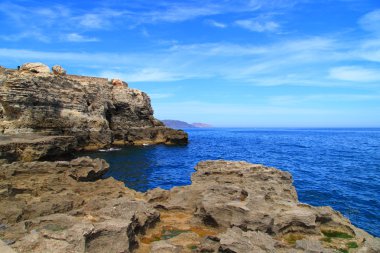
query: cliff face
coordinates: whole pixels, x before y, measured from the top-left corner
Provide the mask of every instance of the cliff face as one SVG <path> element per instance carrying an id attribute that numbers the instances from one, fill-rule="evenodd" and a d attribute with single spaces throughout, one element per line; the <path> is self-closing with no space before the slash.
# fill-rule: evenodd
<path id="1" fill-rule="evenodd" d="M 149 97 L 145 93 L 135 89 L 128 88 L 127 84 L 119 80 L 107 81 L 109 79 L 69 75 L 57 72 L 53 73 L 43 68 L 23 66 L 20 70 L 0 69 L 0 132 L 6 135 L 37 134 L 56 136 L 74 136 L 77 142 L 76 149 L 95 149 L 108 146 L 112 144 L 123 144 L 164 143 L 168 144 L 187 143 L 187 134 L 181 131 L 177 131 L 166 127 L 159 121 L 154 118 Z"/>

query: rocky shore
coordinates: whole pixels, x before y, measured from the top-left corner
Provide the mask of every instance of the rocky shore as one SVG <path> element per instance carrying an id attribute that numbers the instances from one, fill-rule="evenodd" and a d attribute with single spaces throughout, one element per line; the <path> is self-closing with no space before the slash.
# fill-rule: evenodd
<path id="1" fill-rule="evenodd" d="M 91 150 L 115 145 L 170 144 L 187 144 L 187 134 L 181 131 L 170 129 L 154 118 L 149 98 L 144 92 L 129 88 L 123 81 L 67 75 L 62 67 L 54 66 L 52 70 L 42 64 L 25 64 L 18 70 L 0 68 L 0 171 L 0 252 L 50 252 L 55 253 L 152 252 L 156 253 L 177 252 L 214 252 L 259 253 L 264 252 L 295 253 L 307 252 L 312 253 L 346 252 L 351 253 L 380 253 L 380 240 L 351 224 L 349 220 L 329 207 L 315 207 L 300 203 L 289 173 L 265 166 L 243 162 L 217 161 L 203 161 L 196 166 L 191 185 L 168 190 L 156 189 L 143 193 L 125 187 L 123 183 L 111 178 L 103 179 L 103 175 L 108 171 L 109 165 L 103 160 L 83 157 L 68 161 L 40 161 L 80 150 Z"/>
<path id="2" fill-rule="evenodd" d="M 187 134 L 185 132 L 165 127 L 163 123 L 154 118 L 149 96 L 143 92 L 128 87 L 128 84 L 120 80 L 112 79 L 70 75 L 60 66 L 54 66 L 51 72 L 48 66 L 41 63 L 29 63 L 22 65 L 19 70 L 0 68 L 0 159 L 32 161 L 80 150 L 93 150 L 114 145 L 135 145 L 164 143 L 165 144 L 186 144 L 188 140 Z"/>
<path id="3" fill-rule="evenodd" d="M 17 252 L 227 252 L 293 252 L 380 252 L 380 240 L 355 227 L 344 216 L 328 207 L 314 207 L 298 202 L 296 192 L 290 174 L 273 168 L 243 162 L 207 161 L 198 164 L 192 178 L 192 186 L 176 187 L 169 191 L 156 189 L 143 193 L 135 192 L 112 178 L 100 179 L 108 169 L 108 164 L 101 159 L 79 158 L 71 161 L 57 162 L 17 162 L 1 165 L 0 172 L 0 238 Z"/>

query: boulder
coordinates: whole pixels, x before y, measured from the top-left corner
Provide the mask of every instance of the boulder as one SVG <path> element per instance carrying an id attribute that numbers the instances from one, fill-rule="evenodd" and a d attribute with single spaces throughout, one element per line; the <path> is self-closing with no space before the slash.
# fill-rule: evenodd
<path id="1" fill-rule="evenodd" d="M 23 64 L 20 68 L 21 71 L 28 71 L 34 73 L 50 73 L 50 68 L 46 65 L 42 63 L 36 62 L 38 63 L 27 63 Z"/>
<path id="2" fill-rule="evenodd" d="M 220 252 L 247 253 L 255 252 L 259 253 L 274 252 L 275 248 L 274 247 L 276 243 L 274 239 L 270 236 L 261 232 L 249 231 L 245 232 L 240 229 L 236 227 L 232 227 L 234 228 L 229 229 L 224 233 L 220 237 Z"/>
<path id="3" fill-rule="evenodd" d="M 112 79 L 111 82 L 112 85 L 115 86 L 123 86 L 128 87 L 128 84 L 127 83 L 122 81 L 123 80 L 117 79 Z"/>
<path id="4" fill-rule="evenodd" d="M 52 68 L 53 73 L 56 75 L 66 75 L 66 71 L 62 66 L 58 65 L 54 65 Z"/>

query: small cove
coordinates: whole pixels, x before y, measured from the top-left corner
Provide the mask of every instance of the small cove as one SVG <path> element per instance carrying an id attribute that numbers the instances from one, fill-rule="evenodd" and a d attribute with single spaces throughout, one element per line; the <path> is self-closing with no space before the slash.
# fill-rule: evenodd
<path id="1" fill-rule="evenodd" d="M 191 175 L 194 171 L 194 167 L 199 161 L 220 159 L 229 160 L 240 160 L 272 166 L 292 173 L 300 201 L 313 205 L 319 206 L 328 205 L 341 212 L 351 220 L 354 225 L 364 229 L 373 235 L 380 236 L 380 175 L 380 129 L 251 129 L 213 128 L 211 129 L 188 129 L 190 143 L 186 146 L 167 146 L 163 145 L 132 147 L 127 147 L 105 152 L 100 151 L 84 154 L 91 156 L 105 159 L 111 166 L 110 170 L 105 176 L 111 176 L 124 182 L 126 186 L 139 191 L 145 191 L 158 187 L 169 189 L 175 186 L 189 185 Z"/>

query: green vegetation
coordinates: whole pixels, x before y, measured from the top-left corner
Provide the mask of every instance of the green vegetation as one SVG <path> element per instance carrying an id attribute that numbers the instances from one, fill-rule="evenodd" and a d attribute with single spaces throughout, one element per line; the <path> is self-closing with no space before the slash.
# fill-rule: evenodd
<path id="1" fill-rule="evenodd" d="M 339 252 L 345 253 L 349 253 L 349 251 L 345 249 L 338 249 Z"/>
<path id="2" fill-rule="evenodd" d="M 358 248 L 358 244 L 355 242 L 349 242 L 345 245 L 349 248 Z"/>
<path id="3" fill-rule="evenodd" d="M 332 239 L 329 237 L 324 237 L 320 239 L 321 241 L 328 242 L 328 243 L 332 242 Z"/>
<path id="4" fill-rule="evenodd" d="M 329 238 L 335 238 L 350 239 L 354 238 L 354 237 L 346 233 L 338 231 L 330 230 L 325 230 L 321 232 L 325 235 L 323 236 L 325 236 Z"/>
<path id="5" fill-rule="evenodd" d="M 196 245 L 190 245 L 187 247 L 191 250 L 195 250 L 199 247 Z"/>
<path id="6" fill-rule="evenodd" d="M 165 240 L 178 236 L 179 234 L 189 232 L 188 230 L 178 230 L 174 229 L 172 230 L 163 230 L 162 235 L 160 239 L 163 240 Z"/>
<path id="7" fill-rule="evenodd" d="M 303 235 L 295 234 L 286 234 L 288 235 L 284 236 L 284 240 L 289 244 L 293 245 L 295 244 L 297 240 L 301 240 L 305 238 L 304 237 Z"/>

